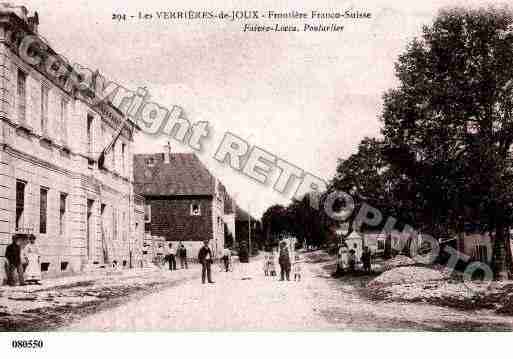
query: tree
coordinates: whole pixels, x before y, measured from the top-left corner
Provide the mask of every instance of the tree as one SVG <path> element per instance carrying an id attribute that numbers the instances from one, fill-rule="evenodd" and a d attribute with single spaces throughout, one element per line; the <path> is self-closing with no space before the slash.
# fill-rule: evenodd
<path id="1" fill-rule="evenodd" d="M 362 204 L 367 204 L 379 209 L 383 216 L 393 215 L 397 204 L 393 197 L 394 193 L 393 190 L 398 183 L 398 179 L 394 174 L 389 163 L 385 158 L 383 154 L 383 142 L 379 139 L 365 137 L 360 143 L 357 152 L 346 159 L 339 159 L 335 176 L 331 181 L 329 191 L 342 191 L 351 195 L 354 201 L 355 205 L 352 215 L 347 221 L 349 226 L 346 236 L 348 236 L 352 233 L 354 220 Z M 338 210 L 337 207 L 343 204 L 334 203 L 334 210 Z"/>
<path id="2" fill-rule="evenodd" d="M 301 200 L 294 199 L 287 209 L 290 226 L 289 230 L 301 243 L 305 241 L 307 245 L 312 245 L 318 247 L 326 242 L 326 238 L 324 216 L 324 211 L 320 208 L 316 208 L 311 203 L 311 198 L 314 194 L 305 195 Z"/>
<path id="3" fill-rule="evenodd" d="M 494 234 L 493 268 L 498 279 L 511 269 L 511 252 L 509 248 L 509 227 L 512 221 L 511 208 L 513 201 L 513 175 L 510 150 L 513 140 L 513 35 L 507 32 L 513 20 L 513 13 L 509 8 L 469 9 L 458 8 L 442 11 L 431 26 L 424 27 L 422 38 L 413 40 L 396 64 L 396 74 L 400 86 L 385 93 L 382 115 L 385 157 L 409 187 L 399 198 L 411 206 L 415 224 L 434 230 L 441 225 L 447 228 L 460 229 L 463 222 L 476 222 Z"/>
<path id="4" fill-rule="evenodd" d="M 273 245 L 277 236 L 290 232 L 290 223 L 288 215 L 287 210 L 284 206 L 280 205 L 273 205 L 267 209 L 264 213 L 262 217 L 262 223 L 264 232 L 266 237 L 265 241 L 267 245 Z"/>

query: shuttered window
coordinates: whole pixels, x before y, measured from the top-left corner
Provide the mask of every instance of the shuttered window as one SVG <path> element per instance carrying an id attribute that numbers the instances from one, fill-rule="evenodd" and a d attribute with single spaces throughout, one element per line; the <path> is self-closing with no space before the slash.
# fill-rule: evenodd
<path id="1" fill-rule="evenodd" d="M 61 193 L 60 195 L 59 224 L 59 231 L 60 235 L 64 235 L 66 231 L 66 225 L 65 220 L 66 222 L 67 202 L 67 194 L 65 193 Z"/>
<path id="2" fill-rule="evenodd" d="M 42 233 L 47 233 L 47 204 L 48 188 L 41 187 L 40 190 L 40 215 L 39 232 Z"/>
<path id="3" fill-rule="evenodd" d="M 41 86 L 41 129 L 42 133 L 47 133 L 48 129 L 48 95 L 49 89 L 47 85 L 43 83 Z"/>
<path id="4" fill-rule="evenodd" d="M 26 73 L 20 69 L 18 69 L 17 78 L 17 85 L 18 107 L 18 118 L 20 122 L 25 122 L 26 118 Z"/>
<path id="5" fill-rule="evenodd" d="M 16 220 L 15 224 L 16 230 L 20 230 L 23 225 L 24 208 L 25 190 L 26 183 L 20 180 L 19 179 L 16 183 Z"/>

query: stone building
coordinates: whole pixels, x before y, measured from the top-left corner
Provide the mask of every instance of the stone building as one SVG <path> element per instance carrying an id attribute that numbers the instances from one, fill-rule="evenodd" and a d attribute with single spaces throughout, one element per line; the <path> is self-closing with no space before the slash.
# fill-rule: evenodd
<path id="1" fill-rule="evenodd" d="M 45 43 L 44 39 L 37 33 L 38 15 L 29 17 L 26 7 L 15 7 L 2 3 L 0 8 L 0 115 L 0 281 L 4 276 L 4 252 L 15 232 L 29 232 L 35 234 L 41 255 L 41 267 L 44 276 L 69 274 L 116 263 L 127 267 L 140 261 L 144 221 L 142 198 L 134 196 L 132 155 L 133 137 L 137 127 L 124 117 L 120 111 L 108 102 L 93 106 L 95 93 L 81 92 L 68 88 L 60 77 L 50 76 L 45 69 L 45 62 L 29 63 L 20 51 L 20 42 L 29 35 Z M 99 155 L 118 133 L 123 123 L 123 129 L 106 158 L 104 167 L 98 164 Z M 72 67 L 49 46 L 40 55 L 44 58 L 50 54 L 61 61 L 62 66 Z"/>
<path id="2" fill-rule="evenodd" d="M 155 236 L 164 237 L 168 242 L 172 242 L 175 249 L 178 242 L 182 241 L 188 251 L 188 256 L 194 258 L 205 239 L 209 239 L 215 255 L 219 256 L 224 247 L 225 188 L 208 170 L 194 153 L 172 153 L 168 146 L 164 153 L 146 154 L 136 154 L 134 161 L 134 171 L 135 191 L 145 197 L 146 209 L 146 231 Z"/>

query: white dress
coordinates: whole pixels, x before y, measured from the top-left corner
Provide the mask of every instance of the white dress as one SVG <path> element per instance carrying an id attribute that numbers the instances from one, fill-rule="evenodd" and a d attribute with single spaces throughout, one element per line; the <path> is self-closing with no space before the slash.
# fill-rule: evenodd
<path id="1" fill-rule="evenodd" d="M 341 269 L 345 269 L 349 267 L 349 257 L 348 248 L 344 246 L 342 246 L 339 250 L 339 266 Z"/>
<path id="2" fill-rule="evenodd" d="M 28 260 L 28 264 L 24 274 L 25 281 L 40 281 L 41 279 L 40 260 L 40 256 L 38 251 L 34 244 L 28 244 L 25 249 L 24 253 Z"/>

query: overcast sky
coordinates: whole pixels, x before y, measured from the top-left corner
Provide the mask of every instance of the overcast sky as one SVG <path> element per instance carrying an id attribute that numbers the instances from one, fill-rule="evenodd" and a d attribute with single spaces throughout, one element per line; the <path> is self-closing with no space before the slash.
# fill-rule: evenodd
<path id="1" fill-rule="evenodd" d="M 223 1 L 110 1 L 45 1 L 22 1 L 31 11 L 38 10 L 40 17 L 40 32 L 60 54 L 91 68 L 99 68 L 106 76 L 132 90 L 145 85 L 155 102 L 167 107 L 178 105 L 183 107 L 190 121 L 209 121 L 213 135 L 205 144 L 205 150 L 198 155 L 207 166 L 225 185 L 242 206 L 259 217 L 269 205 L 288 202 L 291 194 L 281 195 L 272 190 L 272 181 L 278 173 L 273 174 L 270 185 L 260 185 L 216 162 L 213 157 L 225 131 L 229 131 L 307 171 L 327 180 L 333 176 L 338 158 L 347 157 L 363 137 L 379 135 L 379 119 L 382 92 L 394 85 L 393 62 L 412 38 L 419 35 L 423 24 L 429 24 L 440 8 L 448 5 L 449 1 L 403 1 L 363 0 L 350 2 L 318 0 L 312 1 Z M 134 14 L 162 10 L 196 9 L 281 11 L 302 10 L 343 10 L 352 3 L 354 9 L 372 13 L 372 20 L 347 20 L 334 22 L 346 26 L 342 33 L 241 33 L 241 22 L 213 21 L 167 21 L 163 20 L 118 22 L 112 21 L 112 13 Z M 136 140 L 136 152 L 161 152 L 168 139 L 141 135 Z M 172 140 L 173 152 L 191 152 L 187 148 Z M 479 1 L 460 1 L 459 4 L 479 4 Z M 322 21 L 329 25 L 332 21 Z"/>

